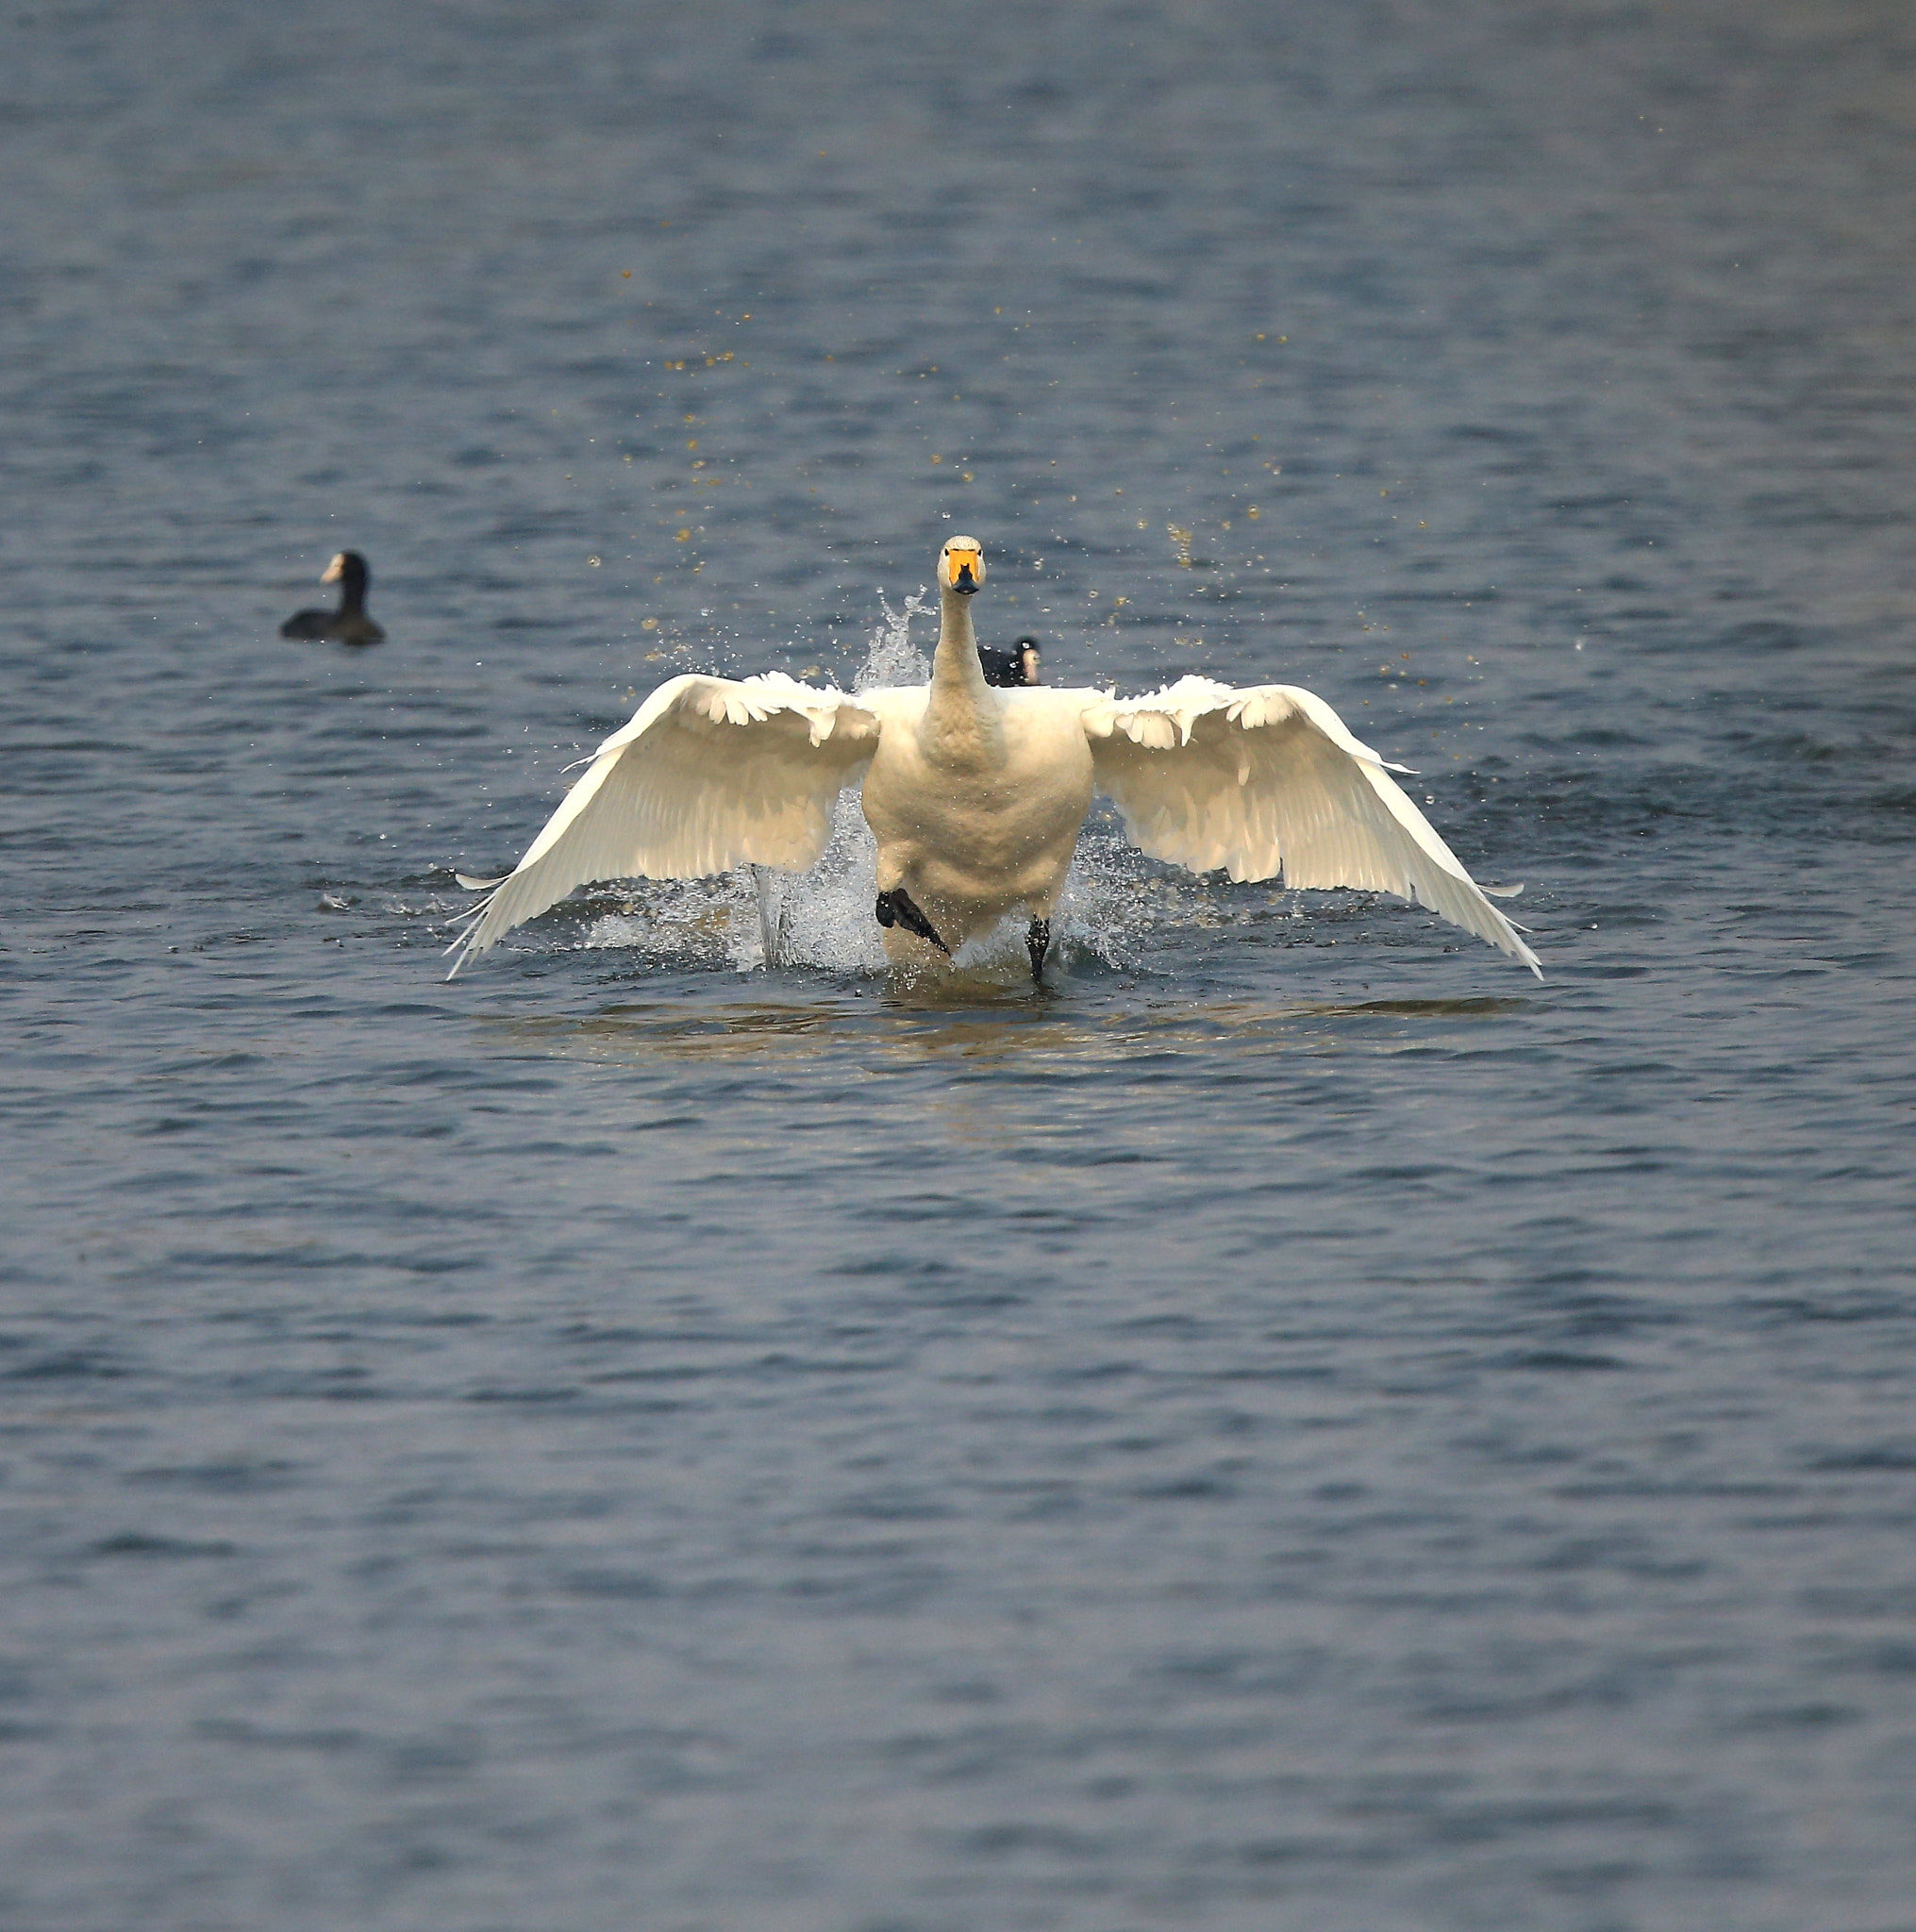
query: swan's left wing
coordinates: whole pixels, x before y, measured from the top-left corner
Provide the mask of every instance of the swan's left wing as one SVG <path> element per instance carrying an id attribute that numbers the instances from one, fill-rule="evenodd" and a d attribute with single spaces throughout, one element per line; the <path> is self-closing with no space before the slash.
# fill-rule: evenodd
<path id="1" fill-rule="evenodd" d="M 1326 703 L 1303 689 L 1277 685 L 1237 689 L 1189 675 L 1158 693 L 1127 701 L 1098 695 L 1083 710 L 1098 787 L 1114 800 L 1133 841 L 1146 854 L 1200 871 L 1224 868 L 1234 881 L 1282 876 L 1290 887 L 1348 887 L 1385 891 L 1427 908 L 1541 973 L 1539 962 L 1515 927 L 1486 896 L 1399 786 L 1376 753 L 1355 738 Z"/>
<path id="2" fill-rule="evenodd" d="M 817 861 L 829 839 L 835 796 L 876 749 L 880 720 L 840 691 L 811 688 L 777 673 L 739 680 L 692 675 L 675 677 L 653 692 L 627 724 L 607 740 L 511 874 L 502 880 L 471 882 L 492 889 L 461 939 L 454 973 L 470 954 L 486 950 L 512 927 L 549 908 L 580 884 L 615 877 L 698 877 L 747 863 L 801 872 Z"/>

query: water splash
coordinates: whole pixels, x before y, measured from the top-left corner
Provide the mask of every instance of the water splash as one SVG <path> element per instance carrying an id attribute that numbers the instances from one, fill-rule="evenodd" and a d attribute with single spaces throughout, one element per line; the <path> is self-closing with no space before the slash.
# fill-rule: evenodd
<path id="1" fill-rule="evenodd" d="M 832 835 L 819 862 L 805 875 L 779 874 L 765 868 L 746 868 L 753 891 L 752 902 L 735 917 L 733 963 L 744 972 L 772 963 L 844 972 L 882 971 L 886 961 L 872 908 L 875 896 L 875 843 L 855 794 L 846 791 L 836 799 Z M 865 659 L 852 680 L 853 691 L 927 682 L 931 661 L 910 638 L 911 619 L 926 614 L 927 587 L 921 587 L 895 608 L 878 592 L 882 620 L 870 636 Z"/>
<path id="2" fill-rule="evenodd" d="M 875 688 L 925 683 L 930 679 L 930 658 L 913 643 L 908 631 L 912 617 L 930 614 L 925 602 L 929 587 L 921 586 L 917 592 L 906 596 L 900 609 L 893 610 L 881 590 L 877 594 L 884 620 L 872 634 L 865 661 L 855 675 L 852 688 L 856 693 Z"/>

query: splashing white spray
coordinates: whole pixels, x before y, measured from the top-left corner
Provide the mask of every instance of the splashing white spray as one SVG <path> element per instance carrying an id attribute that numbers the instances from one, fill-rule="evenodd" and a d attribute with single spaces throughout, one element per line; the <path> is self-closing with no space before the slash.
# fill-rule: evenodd
<path id="1" fill-rule="evenodd" d="M 875 843 L 855 794 L 847 791 L 837 797 L 832 836 L 819 863 L 804 875 L 780 874 L 764 868 L 747 869 L 756 890 L 752 916 L 735 920 L 733 960 L 742 971 L 770 964 L 808 966 L 841 972 L 879 970 L 886 962 L 872 908 L 875 897 Z M 895 608 L 878 592 L 883 620 L 871 635 L 865 659 L 852 680 L 853 692 L 928 681 L 930 661 L 909 638 L 911 618 L 925 614 L 926 587 L 922 587 Z"/>
<path id="2" fill-rule="evenodd" d="M 925 601 L 929 589 L 922 585 L 917 592 L 906 596 L 900 609 L 894 610 L 879 590 L 878 598 L 884 620 L 872 634 L 865 661 L 854 677 L 853 691 L 858 692 L 873 689 L 927 682 L 930 675 L 930 658 L 910 641 L 909 627 L 912 617 L 929 614 Z"/>

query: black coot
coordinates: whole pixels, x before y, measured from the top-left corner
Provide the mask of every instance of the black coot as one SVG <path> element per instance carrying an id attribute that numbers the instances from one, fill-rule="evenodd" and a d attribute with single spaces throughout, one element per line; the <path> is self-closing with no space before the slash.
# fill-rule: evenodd
<path id="1" fill-rule="evenodd" d="M 368 615 L 364 607 L 370 574 L 365 558 L 355 551 L 342 551 L 334 557 L 320 582 L 341 584 L 341 601 L 337 610 L 308 609 L 297 612 L 280 626 L 280 635 L 286 639 L 335 641 L 353 645 L 370 645 L 383 641 L 385 633 Z"/>
<path id="2" fill-rule="evenodd" d="M 1011 649 L 1005 650 L 980 645 L 978 650 L 986 683 L 1000 689 L 1040 685 L 1040 647 L 1036 639 L 1029 636 L 1018 639 Z"/>

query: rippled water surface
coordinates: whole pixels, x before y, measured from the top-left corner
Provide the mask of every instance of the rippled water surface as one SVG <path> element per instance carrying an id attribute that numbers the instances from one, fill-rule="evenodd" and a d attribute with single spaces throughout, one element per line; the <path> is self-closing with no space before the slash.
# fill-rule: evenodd
<path id="1" fill-rule="evenodd" d="M 11 1932 L 1905 1932 L 1916 1924 L 1916 1313 L 1911 1210 L 1916 26 L 1878 4 L 787 6 L 70 4 L 0 20 L 6 946 L 0 1323 L 0 1922 Z M 988 546 L 987 638 L 1040 633 L 1052 679 L 1148 689 L 1186 671 L 1309 685 L 1392 758 L 1477 876 L 1517 884 L 1547 979 L 1396 903 L 1188 877 L 1088 835 L 1054 985 L 1034 994 L 1010 965 L 911 988 L 877 973 L 855 849 L 792 892 L 791 963 L 764 970 L 750 881 L 595 888 L 444 981 L 458 870 L 509 865 L 563 789 L 562 770 L 675 669 L 780 669 L 841 680 L 932 635 L 903 608 L 956 530 Z M 358 655 L 275 635 L 342 544 L 367 552 L 386 645 Z"/>

